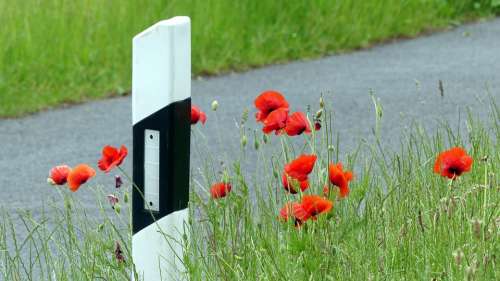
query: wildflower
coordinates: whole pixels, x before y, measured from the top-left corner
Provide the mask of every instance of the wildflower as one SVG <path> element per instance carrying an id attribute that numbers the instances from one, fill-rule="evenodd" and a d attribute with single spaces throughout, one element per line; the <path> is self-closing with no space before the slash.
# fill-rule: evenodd
<path id="1" fill-rule="evenodd" d="M 112 194 L 109 194 L 106 196 L 111 206 L 113 207 L 119 202 L 119 198 Z"/>
<path id="2" fill-rule="evenodd" d="M 51 169 L 49 173 L 49 178 L 47 179 L 48 183 L 52 184 L 53 185 L 62 185 L 66 183 L 67 181 L 67 177 L 71 170 L 70 166 L 64 165 L 60 165 Z"/>
<path id="3" fill-rule="evenodd" d="M 122 251 L 120 243 L 117 240 L 115 243 L 115 248 L 114 252 L 115 258 L 119 263 L 121 263 L 125 261 L 125 258 Z"/>
<path id="4" fill-rule="evenodd" d="M 120 176 L 118 175 L 116 175 L 115 178 L 115 188 L 117 188 L 117 189 L 121 187 L 123 183 L 123 182 Z"/>
<path id="5" fill-rule="evenodd" d="M 115 167 L 120 166 L 123 161 L 127 155 L 128 151 L 127 149 L 123 144 L 120 148 L 120 150 L 112 146 L 107 145 L 103 148 L 102 153 L 102 158 L 98 161 L 98 165 L 99 169 L 107 173 Z"/>
<path id="6" fill-rule="evenodd" d="M 296 187 L 300 187 L 301 190 L 304 191 L 309 187 L 308 176 L 312 171 L 317 157 L 316 155 L 300 155 L 300 156 L 286 165 L 285 164 L 284 171 L 282 177 L 282 182 L 285 189 L 286 190 L 293 194 L 298 193 Z"/>
<path id="7" fill-rule="evenodd" d="M 343 168 L 342 163 L 338 162 L 340 163 L 335 164 L 331 163 L 329 166 L 329 178 L 331 183 L 339 188 L 340 193 L 340 197 L 342 198 L 346 197 L 349 193 L 350 191 L 348 185 L 350 180 L 351 181 L 353 177 L 353 175 L 351 171 L 343 171 Z"/>
<path id="8" fill-rule="evenodd" d="M 454 179 L 464 173 L 470 171 L 473 161 L 473 160 L 467 153 L 463 148 L 458 147 L 454 147 L 449 150 L 440 153 L 437 158 L 435 162 L 434 169 L 434 173 L 440 174 L 441 176 L 446 177 L 450 179 Z"/>
<path id="9" fill-rule="evenodd" d="M 270 132 L 275 131 L 276 136 L 277 135 L 281 134 L 281 130 L 285 128 L 288 116 L 288 109 L 286 108 L 280 108 L 271 112 L 263 122 L 264 126 L 262 129 L 265 134 L 269 134 Z"/>
<path id="10" fill-rule="evenodd" d="M 320 121 L 315 121 L 314 125 L 315 129 L 315 131 L 317 131 L 321 129 L 321 125 Z"/>
<path id="11" fill-rule="evenodd" d="M 95 176 L 95 170 L 89 166 L 85 164 L 81 164 L 74 167 L 68 175 L 67 180 L 69 187 L 72 192 L 76 192 L 82 184 L 86 183 L 91 177 Z"/>
<path id="12" fill-rule="evenodd" d="M 304 195 L 299 206 L 294 206 L 294 214 L 296 218 L 303 222 L 304 222 L 310 218 L 314 220 L 316 217 L 318 215 L 329 212 L 333 206 L 333 202 L 327 199 L 317 195 Z"/>
<path id="13" fill-rule="evenodd" d="M 259 111 L 255 114 L 257 122 L 263 122 L 267 118 L 270 113 L 280 108 L 287 109 L 287 112 L 289 107 L 288 103 L 281 93 L 274 91 L 270 90 L 262 93 L 255 99 L 254 103 L 256 107 Z"/>
<path id="14" fill-rule="evenodd" d="M 205 124 L 207 117 L 206 119 L 206 115 L 202 110 L 201 112 L 200 108 L 194 105 L 192 105 L 191 108 L 191 124 L 197 124 L 200 120 L 202 124 Z"/>
<path id="15" fill-rule="evenodd" d="M 220 182 L 213 184 L 210 190 L 210 191 L 212 198 L 216 199 L 225 197 L 231 191 L 232 187 L 230 183 Z"/>
<path id="16" fill-rule="evenodd" d="M 288 135 L 291 136 L 299 135 L 303 133 L 309 134 L 311 133 L 311 129 L 308 121 L 307 118 L 304 113 L 300 112 L 296 112 L 287 117 L 286 125 L 285 130 Z"/>
<path id="17" fill-rule="evenodd" d="M 214 112 L 215 111 L 217 110 L 219 105 L 217 100 L 214 100 L 211 104 L 211 108 Z"/>
<path id="18" fill-rule="evenodd" d="M 299 203 L 295 202 L 291 203 L 292 202 L 285 204 L 283 208 L 281 209 L 279 214 L 279 218 L 284 221 L 287 222 L 289 218 L 293 218 L 295 226 L 299 227 L 302 223 L 302 221 L 301 221 L 295 217 L 294 212 L 295 209 L 300 209 L 301 207 Z"/>
<path id="19" fill-rule="evenodd" d="M 282 218 L 285 222 L 286 221 L 290 218 L 289 217 L 293 216 L 293 208 L 296 204 L 297 205 L 299 204 L 295 202 L 293 203 L 289 203 L 285 204 L 283 208 L 282 208 L 279 213 L 281 220 Z"/>

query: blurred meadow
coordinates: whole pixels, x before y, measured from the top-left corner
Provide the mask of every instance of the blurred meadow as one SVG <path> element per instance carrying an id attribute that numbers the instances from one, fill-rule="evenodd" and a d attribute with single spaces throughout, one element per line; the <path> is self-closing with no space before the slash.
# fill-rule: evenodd
<path id="1" fill-rule="evenodd" d="M 494 15 L 500 4 L 497 0 L 456 0 L 452 1 L 440 0 L 402 0 L 290 1 L 172 0 L 128 1 L 110 0 L 28 0 L 18 1 L 0 0 L 0 117 L 15 117 L 60 105 L 76 103 L 91 99 L 127 94 L 130 90 L 131 56 L 131 40 L 133 36 L 157 21 L 177 15 L 186 15 L 192 18 L 192 63 L 193 75 L 209 75 L 298 59 L 312 58 L 328 54 L 366 47 L 386 39 L 413 36 L 426 31 L 443 28 L 470 20 Z"/>

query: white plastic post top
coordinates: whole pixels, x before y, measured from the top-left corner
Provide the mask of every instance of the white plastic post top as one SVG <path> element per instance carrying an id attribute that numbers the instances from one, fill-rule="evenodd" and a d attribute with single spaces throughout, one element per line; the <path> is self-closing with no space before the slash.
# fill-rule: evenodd
<path id="1" fill-rule="evenodd" d="M 191 89 L 191 56 L 190 17 L 179 16 L 170 19 L 161 21 L 150 27 L 134 37 L 133 42 L 132 97 L 132 123 L 136 123 L 173 102 L 183 100 L 190 97 Z"/>

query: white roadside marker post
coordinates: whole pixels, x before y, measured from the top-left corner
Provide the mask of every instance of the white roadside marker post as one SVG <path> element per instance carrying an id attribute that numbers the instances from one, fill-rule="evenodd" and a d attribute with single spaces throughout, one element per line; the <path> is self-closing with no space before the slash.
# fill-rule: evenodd
<path id="1" fill-rule="evenodd" d="M 168 20 L 161 21 L 135 36 L 133 40 L 132 103 L 133 138 L 133 180 L 137 187 L 133 189 L 132 202 L 132 222 L 133 226 L 132 249 L 132 257 L 140 280 L 146 281 L 173 280 L 183 280 L 181 274 L 185 269 L 182 262 L 183 256 L 182 242 L 188 217 L 190 136 L 191 80 L 190 18 L 186 17 L 175 17 Z"/>

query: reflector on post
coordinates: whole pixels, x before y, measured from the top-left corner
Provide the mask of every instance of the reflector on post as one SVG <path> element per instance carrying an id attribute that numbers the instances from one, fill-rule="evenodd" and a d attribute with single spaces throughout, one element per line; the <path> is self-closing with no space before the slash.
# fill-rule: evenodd
<path id="1" fill-rule="evenodd" d="M 186 17 L 176 17 L 155 24 L 133 38 L 132 105 L 133 135 L 133 180 L 137 187 L 133 189 L 132 204 L 132 221 L 133 227 L 132 254 L 139 280 L 149 281 L 166 280 L 182 280 L 180 273 L 184 271 L 182 241 L 184 233 L 184 226 L 188 218 L 190 133 L 191 81 L 190 18 Z"/>

